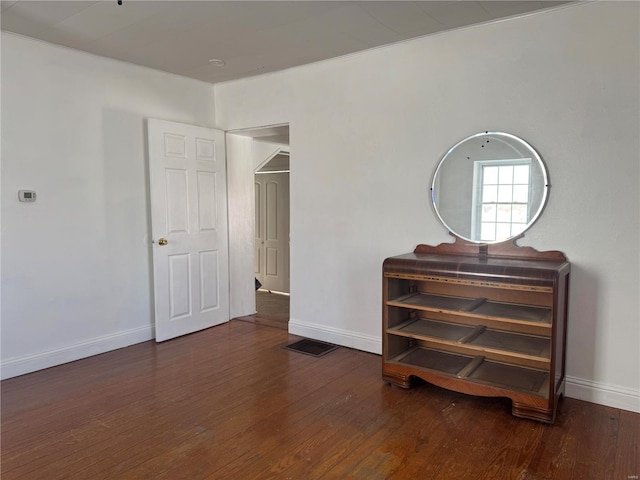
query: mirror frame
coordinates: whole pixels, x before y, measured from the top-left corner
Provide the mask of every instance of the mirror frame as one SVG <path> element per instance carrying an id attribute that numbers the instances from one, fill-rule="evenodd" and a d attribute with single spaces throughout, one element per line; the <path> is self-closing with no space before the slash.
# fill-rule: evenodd
<path id="1" fill-rule="evenodd" d="M 491 244 L 496 244 L 514 240 L 523 236 L 526 231 L 530 229 L 540 216 L 545 207 L 548 200 L 550 187 L 549 175 L 546 165 L 541 156 L 530 144 L 521 138 L 511 134 L 503 132 L 487 131 L 471 135 L 461 140 L 451 147 L 447 151 L 439 161 L 433 174 L 430 189 L 431 203 L 437 217 L 443 225 L 453 235 L 470 243 L 486 245 Z M 519 233 L 503 239 L 492 241 L 473 240 L 453 230 L 444 219 L 438 209 L 436 199 L 436 181 L 444 163 L 455 151 L 461 145 L 484 136 L 505 138 L 525 149 L 530 153 L 532 161 L 536 161 L 541 170 L 544 183 L 542 197 L 537 211 L 531 216 L 524 229 Z"/>

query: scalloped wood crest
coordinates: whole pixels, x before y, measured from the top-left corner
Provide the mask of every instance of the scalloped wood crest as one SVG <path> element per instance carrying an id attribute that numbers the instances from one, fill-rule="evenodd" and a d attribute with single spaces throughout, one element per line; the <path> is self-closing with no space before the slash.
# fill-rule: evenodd
<path id="1" fill-rule="evenodd" d="M 467 241 L 450 232 L 448 233 L 456 240 L 452 243 L 442 243 L 436 246 L 421 244 L 416 246 L 414 253 L 474 256 L 486 257 L 509 258 L 545 261 L 554 261 L 563 262 L 568 260 L 562 252 L 554 250 L 541 252 L 531 247 L 517 245 L 516 241 L 525 236 L 523 234 L 506 241 L 494 244 L 480 244 Z"/>

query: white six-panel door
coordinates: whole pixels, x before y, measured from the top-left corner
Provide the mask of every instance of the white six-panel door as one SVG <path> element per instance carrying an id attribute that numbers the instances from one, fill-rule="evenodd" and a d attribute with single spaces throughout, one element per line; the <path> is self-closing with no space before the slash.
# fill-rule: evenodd
<path id="1" fill-rule="evenodd" d="M 229 321 L 227 212 L 224 132 L 212 129 L 153 119 L 148 119 L 149 168 L 152 227 L 156 341 L 162 341 Z"/>
<path id="2" fill-rule="evenodd" d="M 265 173 L 255 175 L 255 230 L 256 234 L 255 245 L 255 269 L 256 277 L 262 284 L 264 289 L 289 293 L 289 173 Z"/>

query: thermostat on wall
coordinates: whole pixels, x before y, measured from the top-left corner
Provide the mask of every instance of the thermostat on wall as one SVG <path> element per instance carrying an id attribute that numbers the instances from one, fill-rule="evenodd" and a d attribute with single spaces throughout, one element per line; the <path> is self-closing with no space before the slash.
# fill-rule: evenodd
<path id="1" fill-rule="evenodd" d="M 18 194 L 20 203 L 21 202 L 35 202 L 36 198 L 36 192 L 32 190 L 19 190 Z"/>

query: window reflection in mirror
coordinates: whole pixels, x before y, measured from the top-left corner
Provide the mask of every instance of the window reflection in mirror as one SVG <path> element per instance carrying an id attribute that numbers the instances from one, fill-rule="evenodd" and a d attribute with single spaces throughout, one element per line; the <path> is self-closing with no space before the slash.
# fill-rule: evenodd
<path id="1" fill-rule="evenodd" d="M 475 161 L 473 167 L 473 175 L 472 218 L 471 231 L 472 237 L 485 242 L 516 236 L 524 231 L 529 220 L 529 196 L 530 170 L 531 158 L 526 159 L 519 159 L 491 161 Z"/>

